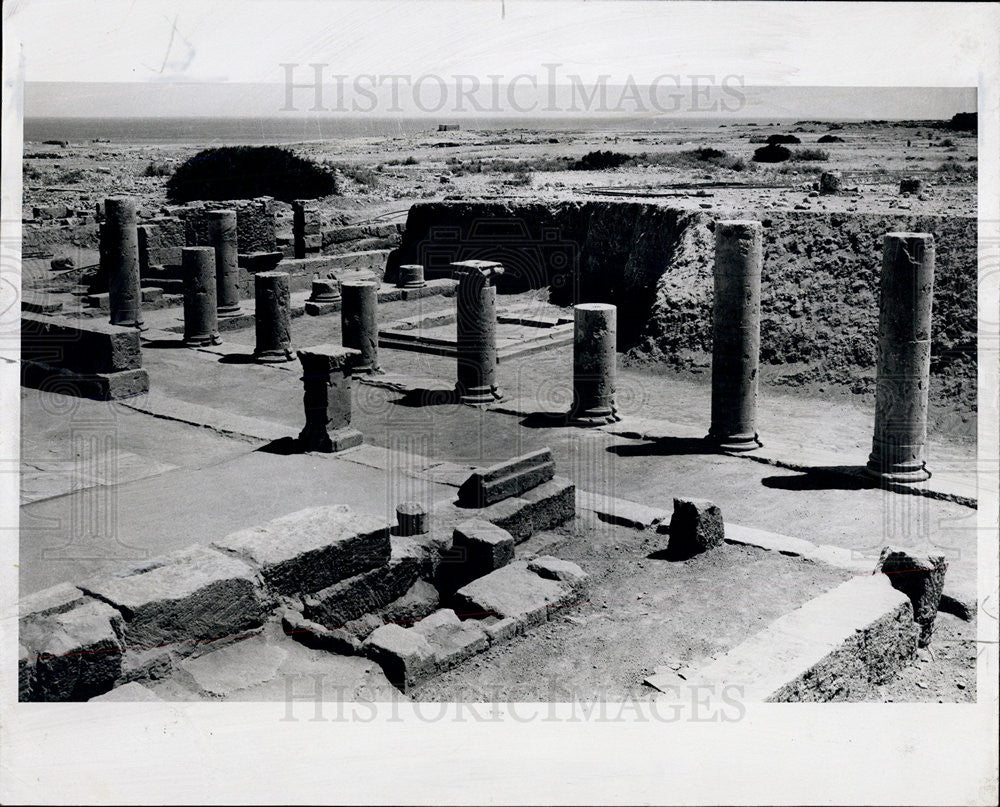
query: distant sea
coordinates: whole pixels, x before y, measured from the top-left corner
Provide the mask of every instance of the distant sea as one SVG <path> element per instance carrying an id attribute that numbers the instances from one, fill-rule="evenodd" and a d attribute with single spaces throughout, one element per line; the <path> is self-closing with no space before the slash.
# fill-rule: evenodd
<path id="1" fill-rule="evenodd" d="M 391 118 L 363 116 L 330 116 L 313 117 L 225 118 L 198 117 L 178 118 L 26 118 L 24 122 L 24 142 L 37 143 L 47 140 L 63 140 L 79 144 L 103 139 L 117 144 L 156 145 L 220 145 L 333 141 L 363 137 L 386 138 L 436 132 L 439 123 L 458 123 L 462 129 L 485 130 L 507 130 L 528 129 L 551 131 L 667 132 L 693 128 L 701 130 L 752 122 L 765 126 L 777 119 L 744 119 L 682 118 L 666 116 L 567 118 L 563 117 L 525 118 L 482 117 L 473 119 Z"/>

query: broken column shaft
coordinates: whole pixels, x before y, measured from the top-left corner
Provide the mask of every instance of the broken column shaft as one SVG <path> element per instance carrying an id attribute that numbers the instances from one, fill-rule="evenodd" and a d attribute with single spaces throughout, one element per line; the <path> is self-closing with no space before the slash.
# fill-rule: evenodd
<path id="1" fill-rule="evenodd" d="M 870 474 L 886 480 L 898 482 L 917 482 L 929 478 L 930 474 L 926 469 L 925 453 L 931 348 L 931 323 L 935 254 L 933 235 L 920 233 L 888 233 L 884 240 L 880 295 L 879 335 L 878 342 L 875 426 L 872 451 L 867 466 Z"/>
<path id="2" fill-rule="evenodd" d="M 298 438 L 299 446 L 305 451 L 337 452 L 360 444 L 364 438 L 358 430 L 350 427 L 352 414 L 351 379 L 352 365 L 360 359 L 360 353 L 356 350 L 325 344 L 297 352 L 303 369 L 304 404 L 306 423 Z"/>
<path id="3" fill-rule="evenodd" d="M 136 204 L 133 200 L 121 197 L 113 197 L 105 200 L 105 220 L 103 225 L 101 250 L 102 272 L 107 279 L 109 296 L 110 324 L 142 328 L 144 324 L 142 315 Z"/>
<path id="4" fill-rule="evenodd" d="M 216 284 L 215 250 L 211 247 L 184 247 L 182 251 L 183 300 L 184 322 L 184 342 L 189 348 L 222 343 L 218 331 Z"/>
<path id="5" fill-rule="evenodd" d="M 417 264 L 403 264 L 399 268 L 397 287 L 402 288 L 411 289 L 422 288 L 426 286 L 423 265 Z"/>
<path id="6" fill-rule="evenodd" d="M 711 425 L 708 438 L 726 450 L 752 450 L 761 445 L 756 430 L 760 336 L 760 301 L 763 252 L 761 223 L 756 221 L 718 221 L 715 230 L 716 242 L 714 276 L 713 335 Z"/>
<path id="7" fill-rule="evenodd" d="M 498 262 L 471 260 L 451 264 L 458 286 L 456 291 L 457 307 L 457 389 L 463 404 L 488 404 L 502 397 L 498 386 L 496 373 L 497 361 L 496 334 L 497 317 L 496 306 L 496 288 L 492 282 L 505 271 Z"/>
<path id="8" fill-rule="evenodd" d="M 215 210 L 207 212 L 209 242 L 215 251 L 216 294 L 218 317 L 235 316 L 241 314 L 240 305 L 237 230 L 237 215 L 235 210 Z"/>
<path id="9" fill-rule="evenodd" d="M 255 274 L 255 321 L 256 341 L 254 357 L 259 362 L 286 362 L 294 358 L 291 346 L 290 331 L 290 298 L 288 273 L 277 271 L 266 271 Z"/>
<path id="10" fill-rule="evenodd" d="M 342 340 L 344 347 L 359 350 L 361 354 L 360 362 L 355 368 L 355 372 L 379 373 L 377 301 L 378 284 L 373 281 L 342 282 L 341 289 L 341 306 Z"/>
<path id="11" fill-rule="evenodd" d="M 574 306 L 574 350 L 573 405 L 570 414 L 571 420 L 580 425 L 599 425 L 617 421 L 615 402 L 616 376 L 616 306 L 608 304 L 590 303 Z"/>

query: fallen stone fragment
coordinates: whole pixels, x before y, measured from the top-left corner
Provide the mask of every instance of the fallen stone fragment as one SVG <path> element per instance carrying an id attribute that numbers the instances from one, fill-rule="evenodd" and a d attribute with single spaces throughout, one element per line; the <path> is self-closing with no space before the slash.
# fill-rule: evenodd
<path id="1" fill-rule="evenodd" d="M 668 552 L 671 557 L 679 559 L 688 558 L 722 544 L 724 540 L 724 525 L 721 512 L 717 505 L 707 500 L 692 500 L 675 498 L 673 515 L 670 522 Z"/>
<path id="2" fill-rule="evenodd" d="M 893 587 L 907 596 L 912 603 L 915 621 L 921 628 L 919 647 L 929 646 L 934 630 L 934 623 L 941 599 L 947 567 L 944 555 L 922 555 L 918 551 L 887 546 L 882 549 L 875 571 L 887 575 Z"/>
<path id="3" fill-rule="evenodd" d="M 434 660 L 440 672 L 450 669 L 473 655 L 486 649 L 489 643 L 486 633 L 476 620 L 461 621 L 453 609 L 442 609 L 414 624 L 412 629 L 426 638 L 434 653 Z"/>
<path id="4" fill-rule="evenodd" d="M 393 624 L 386 624 L 374 630 L 363 645 L 363 650 L 368 657 L 381 665 L 387 678 L 404 692 L 418 682 L 431 675 L 436 671 L 434 652 L 426 637 L 415 631 Z"/>
<path id="5" fill-rule="evenodd" d="M 550 556 L 541 556 L 529 562 L 527 568 L 542 577 L 563 582 L 575 588 L 580 588 L 588 575 L 577 564 Z"/>
<path id="6" fill-rule="evenodd" d="M 456 578 L 464 578 L 464 582 L 480 577 L 502 567 L 514 559 L 514 540 L 510 533 L 490 522 L 479 519 L 470 519 L 459 524 L 454 529 L 452 543 L 456 561 Z M 447 566 L 442 566 L 443 570 L 448 571 Z"/>
<path id="7" fill-rule="evenodd" d="M 274 520 L 263 525 L 234 533 L 213 544 L 218 548 L 238 555 L 258 567 L 267 585 L 277 594 L 291 595 L 317 592 L 338 582 L 388 563 L 391 552 L 388 523 L 372 516 L 355 513 L 343 504 L 309 508 Z"/>

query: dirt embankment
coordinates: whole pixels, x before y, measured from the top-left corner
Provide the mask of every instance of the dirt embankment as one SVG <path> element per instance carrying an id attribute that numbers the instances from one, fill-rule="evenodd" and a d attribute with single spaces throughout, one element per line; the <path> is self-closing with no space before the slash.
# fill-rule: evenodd
<path id="1" fill-rule="evenodd" d="M 508 290 L 549 286 L 554 303 L 581 300 L 613 302 L 619 306 L 619 349 L 627 354 L 626 362 L 680 367 L 707 367 L 710 360 L 714 216 L 649 203 L 572 201 L 559 203 L 482 202 L 417 204 L 411 208 L 403 243 L 389 265 L 390 275 L 401 262 L 424 262 L 430 276 L 446 272 L 450 260 L 493 259 L 505 264 Z M 762 374 L 766 381 L 825 394 L 835 390 L 871 397 L 874 391 L 879 282 L 883 236 L 892 231 L 931 232 L 936 238 L 936 267 L 932 353 L 931 428 L 956 436 L 975 435 L 977 283 L 976 222 L 972 217 L 795 212 L 771 212 L 764 216 L 765 260 L 763 272 L 761 343 Z M 756 217 L 737 213 L 726 218 Z"/>

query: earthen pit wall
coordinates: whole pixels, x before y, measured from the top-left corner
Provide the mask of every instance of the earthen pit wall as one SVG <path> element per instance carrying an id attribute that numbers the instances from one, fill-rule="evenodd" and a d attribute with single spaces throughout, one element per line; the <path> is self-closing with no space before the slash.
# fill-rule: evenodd
<path id="1" fill-rule="evenodd" d="M 401 246 L 390 255 L 385 280 L 394 283 L 400 264 L 423 263 L 428 279 L 446 275 L 449 261 L 475 259 L 498 260 L 506 269 L 500 292 L 549 286 L 552 302 L 606 302 L 619 306 L 619 351 L 633 350 L 633 355 L 685 367 L 711 351 L 712 274 L 715 219 L 754 218 L 764 222 L 761 362 L 770 365 L 792 365 L 803 380 L 853 381 L 861 369 L 873 377 L 878 321 L 878 286 L 883 236 L 892 231 L 928 232 L 935 236 L 937 255 L 931 373 L 950 373 L 976 382 L 977 263 L 976 220 L 972 215 L 926 216 L 778 211 L 685 212 L 663 203 L 570 201 L 562 202 L 420 202 L 410 208 Z M 564 274 L 559 266 L 567 259 L 572 270 Z"/>

